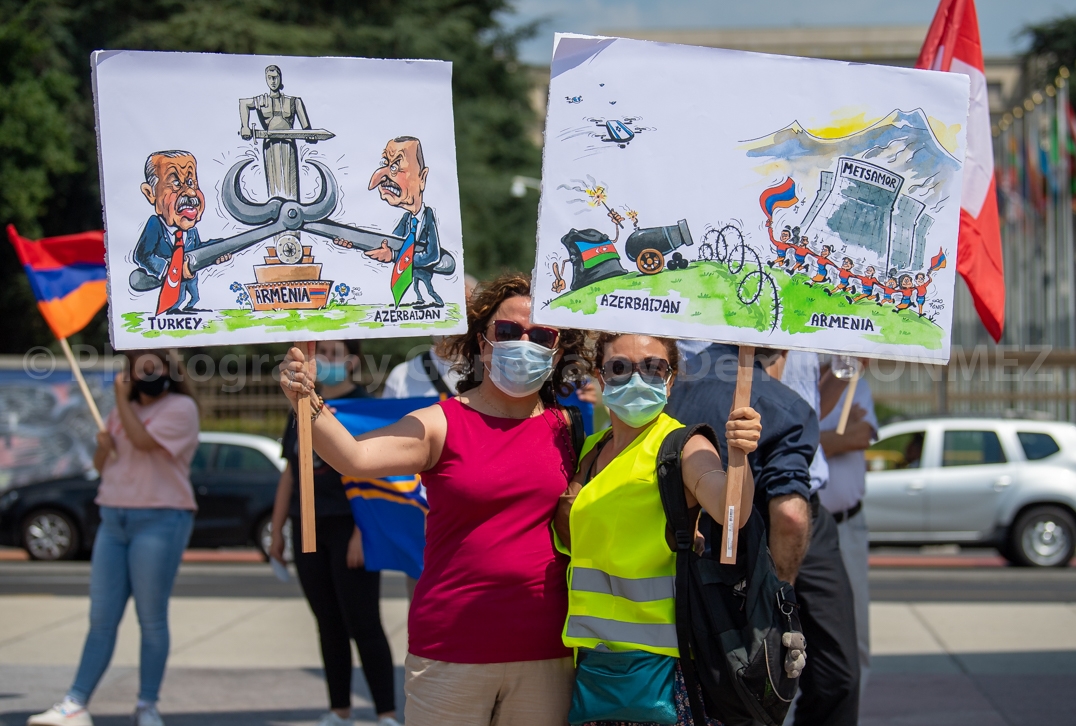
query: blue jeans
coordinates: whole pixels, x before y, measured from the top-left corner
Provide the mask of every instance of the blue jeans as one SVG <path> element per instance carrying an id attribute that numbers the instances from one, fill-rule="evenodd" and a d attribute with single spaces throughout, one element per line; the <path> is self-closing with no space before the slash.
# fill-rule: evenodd
<path id="1" fill-rule="evenodd" d="M 75 680 L 67 695 L 86 704 L 107 668 L 113 654 L 118 628 L 129 598 L 133 593 L 141 632 L 139 700 L 156 701 L 164 674 L 170 643 L 168 624 L 168 604 L 176 574 L 191 533 L 194 515 L 191 511 L 172 509 L 144 509 L 101 507 L 101 522 L 93 548 L 90 588 L 90 627 Z"/>

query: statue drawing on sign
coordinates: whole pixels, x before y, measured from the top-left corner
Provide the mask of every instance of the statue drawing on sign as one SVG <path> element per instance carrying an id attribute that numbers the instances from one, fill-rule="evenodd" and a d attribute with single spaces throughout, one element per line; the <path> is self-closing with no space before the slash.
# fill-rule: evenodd
<path id="1" fill-rule="evenodd" d="M 300 97 L 284 95 L 281 69 L 276 65 L 268 65 L 265 70 L 265 80 L 270 92 L 252 98 L 240 99 L 239 110 L 241 123 L 239 134 L 244 139 L 259 138 L 263 140 L 262 147 L 264 167 L 269 196 L 290 200 L 299 200 L 297 138 L 311 143 L 332 138 L 333 134 L 321 129 L 312 129 L 303 101 Z M 255 111 L 261 128 L 255 128 L 249 125 L 250 111 Z M 293 129 L 297 119 L 301 130 Z"/>

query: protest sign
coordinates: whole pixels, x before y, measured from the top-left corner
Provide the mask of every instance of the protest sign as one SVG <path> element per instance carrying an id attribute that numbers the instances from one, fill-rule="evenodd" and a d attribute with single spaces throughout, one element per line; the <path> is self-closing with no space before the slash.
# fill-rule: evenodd
<path id="1" fill-rule="evenodd" d="M 451 93 L 451 65 L 445 62 L 114 51 L 96 51 L 92 59 L 109 290 L 110 338 L 115 349 L 304 341 L 458 333 L 466 329 L 465 291 Z M 310 400 L 305 394 L 297 402 L 303 552 L 315 549 Z"/>
<path id="2" fill-rule="evenodd" d="M 532 318 L 538 324 L 740 343 L 734 409 L 749 404 L 754 347 L 791 348 L 943 363 L 948 360 L 953 298 L 969 89 L 967 76 L 630 40 L 565 34 L 555 36 L 547 116 Z M 729 454 L 725 512 L 715 515 L 726 529 L 720 561 L 735 562 L 745 456 L 733 449 Z"/>
<path id="3" fill-rule="evenodd" d="M 454 141 L 449 62 L 112 51 L 97 51 L 92 58 L 108 266 L 110 338 L 117 349 L 460 333 L 465 327 L 462 241 Z M 399 99 L 415 99 L 403 110 Z"/>
<path id="4" fill-rule="evenodd" d="M 776 56 L 612 38 L 558 34 L 552 62 L 534 288 L 535 323 L 942 363 L 948 360 L 969 91 L 967 76 L 899 68 Z"/>

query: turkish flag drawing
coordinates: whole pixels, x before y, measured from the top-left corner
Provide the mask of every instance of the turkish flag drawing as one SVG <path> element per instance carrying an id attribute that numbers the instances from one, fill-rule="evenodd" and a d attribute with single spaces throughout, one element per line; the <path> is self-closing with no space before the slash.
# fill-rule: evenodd
<path id="1" fill-rule="evenodd" d="M 1005 306 L 1004 266 L 997 203 L 987 89 L 977 17 L 974 0 L 941 0 L 916 64 L 916 68 L 959 73 L 969 76 L 971 90 L 961 206 L 957 267 L 968 287 L 981 320 L 996 343 L 1000 340 L 1004 326 Z"/>

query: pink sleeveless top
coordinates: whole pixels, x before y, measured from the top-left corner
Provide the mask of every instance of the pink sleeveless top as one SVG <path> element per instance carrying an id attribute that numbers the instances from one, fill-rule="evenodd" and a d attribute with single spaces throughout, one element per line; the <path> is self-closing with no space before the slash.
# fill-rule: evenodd
<path id="1" fill-rule="evenodd" d="M 570 656 L 571 652 L 562 645 L 561 632 L 567 611 L 566 558 L 555 550 L 550 525 L 556 506 L 576 465 L 569 431 L 560 414 L 552 409 L 526 421 L 483 415 L 452 398 L 439 403 L 447 419 L 446 441 L 439 461 L 422 475 L 429 505 L 424 570 L 416 588 L 409 614 L 409 652 L 417 656 L 447 662 L 472 664 L 543 660 Z"/>

